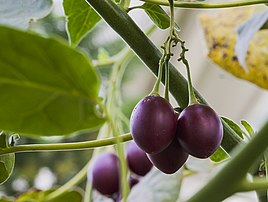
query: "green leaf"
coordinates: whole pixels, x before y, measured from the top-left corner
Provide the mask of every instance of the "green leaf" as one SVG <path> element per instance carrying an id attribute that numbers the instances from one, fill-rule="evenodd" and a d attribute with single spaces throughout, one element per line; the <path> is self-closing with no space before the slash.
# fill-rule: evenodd
<path id="1" fill-rule="evenodd" d="M 139 183 L 133 187 L 128 197 L 128 202 L 135 202 L 139 201 L 154 202 L 175 201 L 178 199 L 179 191 L 181 183 L 179 176 L 181 175 L 181 172 L 179 171 L 174 174 L 168 175 L 165 174 L 155 168 L 153 168 L 145 177 L 141 179 Z"/>
<path id="2" fill-rule="evenodd" d="M 150 3 L 144 3 L 141 8 L 143 8 L 152 21 L 156 24 L 159 28 L 164 29 L 168 28 L 170 25 L 170 19 L 168 15 L 166 13 L 159 5 Z"/>
<path id="3" fill-rule="evenodd" d="M 0 26 L 0 96 L 0 125 L 1 129 L 12 131 L 20 134 L 43 135 L 49 136 L 54 135 L 64 135 L 72 133 L 79 130 L 86 130 L 99 128 L 103 122 L 103 119 L 97 116 L 95 108 L 98 102 L 99 80 L 95 70 L 85 55 L 71 48 L 67 44 L 52 38 L 44 38 L 40 36 Z"/>
<path id="4" fill-rule="evenodd" d="M 72 46 L 76 46 L 82 39 L 101 19 L 97 13 L 93 10 L 89 4 L 87 4 L 85 0 L 64 0 L 63 4 L 64 8 L 65 14 L 67 17 L 67 22 L 68 34 L 70 42 Z"/>
<path id="5" fill-rule="evenodd" d="M 255 133 L 254 130 L 250 124 L 245 120 L 241 120 L 241 123 L 246 130 L 252 138 L 252 135 L 253 137 Z"/>
<path id="6" fill-rule="evenodd" d="M 27 29 L 29 26 L 31 21 L 34 20 L 42 18 L 49 14 L 51 10 L 52 6 L 52 0 L 4 0 L 0 0 L 0 24 L 1 24 L 18 27 L 18 28 Z"/>
<path id="7" fill-rule="evenodd" d="M 243 135 L 245 132 L 241 129 L 239 125 L 238 125 L 233 121 L 225 117 L 221 117 L 237 134 L 242 138 L 244 138 Z"/>
<path id="8" fill-rule="evenodd" d="M 0 158 L 0 185 L 7 181 L 9 177 L 10 177 L 14 167 L 15 161 L 15 154 L 13 153 L 11 154 L 1 155 Z M 8 141 L 7 137 L 5 133 L 1 132 L 0 135 L 0 149 L 7 148 L 8 146 Z"/>
<path id="9" fill-rule="evenodd" d="M 0 200 L 0 202 L 14 202 L 14 199 L 13 198 L 1 197 Z"/>
<path id="10" fill-rule="evenodd" d="M 228 158 L 229 158 L 229 157 L 228 153 L 224 151 L 220 146 L 215 153 L 214 151 L 214 154 L 210 156 L 210 159 L 215 162 L 217 163 L 222 161 Z"/>
<path id="11" fill-rule="evenodd" d="M 45 201 L 46 196 L 50 193 L 56 189 L 50 189 L 52 190 L 42 191 L 36 190 L 27 192 L 19 196 L 15 202 L 36 202 Z M 68 202 L 66 201 L 75 202 L 81 202 L 83 201 L 82 192 L 80 189 L 76 188 L 76 189 L 69 191 L 66 192 L 59 196 L 59 197 L 49 200 L 49 202 Z"/>

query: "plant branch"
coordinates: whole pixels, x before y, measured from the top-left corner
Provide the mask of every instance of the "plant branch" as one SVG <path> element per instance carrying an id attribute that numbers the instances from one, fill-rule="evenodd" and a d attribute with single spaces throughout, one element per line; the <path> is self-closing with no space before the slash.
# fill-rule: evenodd
<path id="1" fill-rule="evenodd" d="M 45 144 L 37 144 L 21 145 L 10 147 L 4 149 L 0 149 L 0 155 L 11 153 L 33 152 L 56 151 L 67 151 L 91 149 L 94 148 L 106 146 L 113 145 L 119 142 L 124 142 L 132 140 L 132 137 L 130 133 L 126 133 L 128 134 L 121 135 L 117 137 L 108 138 L 99 140 L 68 143 Z"/>
<path id="2" fill-rule="evenodd" d="M 162 55 L 162 54 L 158 49 L 148 38 L 143 32 L 128 15 L 125 11 L 121 10 L 113 1 L 109 0 L 86 0 L 96 11 L 109 25 L 109 26 L 115 30 L 130 47 L 135 53 L 146 65 L 156 76 L 158 72 L 159 61 Z M 169 64 L 170 70 L 170 91 L 179 104 L 183 108 L 188 105 L 188 97 L 187 82 L 184 77 L 180 74 L 172 64 Z M 225 135 L 221 144 L 225 151 L 230 152 L 236 145 L 242 141 L 240 137 L 222 120 Z M 195 90 L 195 94 L 199 102 L 206 103 L 203 97 Z M 164 79 L 162 76 L 162 82 Z"/>
<path id="3" fill-rule="evenodd" d="M 206 9 L 223 8 L 238 7 L 252 5 L 263 4 L 267 4 L 268 2 L 267 0 L 252 0 L 250 1 L 240 1 L 221 3 L 201 3 L 193 2 L 195 3 L 190 3 L 179 1 L 174 1 L 174 7 L 187 8 Z M 165 6 L 169 6 L 169 1 L 167 0 L 140 0 L 142 1 L 150 3 L 152 3 Z"/>
<path id="4" fill-rule="evenodd" d="M 231 159 L 214 178 L 210 180 L 206 186 L 201 189 L 198 193 L 190 199 L 186 201 L 191 202 L 195 202 L 206 201 L 208 195 L 212 201 L 221 201 L 232 194 L 241 191 L 240 187 L 247 173 L 251 166 L 255 163 L 259 156 L 264 152 L 268 145 L 267 141 L 268 125 L 268 121 L 264 126 L 259 132 L 247 145 L 243 145 L 235 154 Z M 260 186 L 260 182 L 255 181 L 256 182 L 250 185 L 254 186 Z M 250 187 L 245 184 L 243 190 L 246 191 Z M 224 192 L 218 192 L 214 190 L 224 190 Z"/>

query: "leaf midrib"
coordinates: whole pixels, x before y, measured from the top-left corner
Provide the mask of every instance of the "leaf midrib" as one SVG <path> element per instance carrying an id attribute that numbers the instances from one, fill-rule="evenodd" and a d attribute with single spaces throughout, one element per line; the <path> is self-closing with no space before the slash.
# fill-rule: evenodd
<path id="1" fill-rule="evenodd" d="M 73 89 L 70 91 L 65 91 L 61 89 L 50 86 L 44 85 L 38 83 L 22 80 L 9 79 L 1 77 L 0 78 L 0 84 L 4 84 L 17 86 L 34 89 L 51 93 L 64 96 L 72 97 L 76 97 L 80 99 L 87 100 L 95 102 L 97 101 L 91 97 L 86 96 L 82 94 L 78 91 Z"/>

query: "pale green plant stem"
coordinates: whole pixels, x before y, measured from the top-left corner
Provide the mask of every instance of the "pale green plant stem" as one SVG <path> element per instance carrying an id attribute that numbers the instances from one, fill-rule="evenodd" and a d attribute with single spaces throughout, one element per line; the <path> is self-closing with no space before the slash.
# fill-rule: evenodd
<path id="1" fill-rule="evenodd" d="M 263 4 L 267 4 L 268 2 L 267 0 L 253 0 L 249 1 L 238 1 L 222 3 L 199 3 L 195 2 L 193 3 L 189 3 L 182 1 L 175 1 L 174 3 L 174 7 L 187 8 L 207 9 L 221 8 L 238 7 L 252 5 Z M 152 3 L 165 6 L 169 6 L 169 1 L 167 0 L 140 0 L 142 1 L 150 3 Z"/>
<path id="2" fill-rule="evenodd" d="M 53 192 L 46 196 L 45 200 L 48 202 L 53 199 L 58 197 L 59 196 L 63 194 L 68 190 L 77 184 L 81 182 L 84 178 L 88 170 L 89 164 L 90 166 L 90 160 L 74 177 L 62 186 Z"/>
<path id="3" fill-rule="evenodd" d="M 91 149 L 100 147 L 113 145 L 119 142 L 124 142 L 132 140 L 132 137 L 130 133 L 126 133 L 117 137 L 114 137 L 97 140 L 89 141 L 78 142 L 68 143 L 63 143 L 43 144 L 35 144 L 21 145 L 10 147 L 4 149 L 0 149 L 0 155 L 12 153 L 34 152 L 58 151 L 73 151 Z"/>

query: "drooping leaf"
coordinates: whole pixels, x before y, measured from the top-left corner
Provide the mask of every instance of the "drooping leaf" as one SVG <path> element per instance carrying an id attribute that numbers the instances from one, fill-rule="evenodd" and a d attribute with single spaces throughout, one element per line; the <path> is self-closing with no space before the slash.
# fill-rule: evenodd
<path id="1" fill-rule="evenodd" d="M 242 67 L 247 71 L 246 58 L 248 47 L 250 41 L 254 35 L 264 24 L 267 21 L 268 17 L 268 12 L 267 10 L 261 13 L 258 13 L 254 15 L 248 20 L 244 23 L 238 27 L 237 32 L 237 41 L 235 47 L 235 52 L 238 58 L 238 60 Z"/>
<path id="2" fill-rule="evenodd" d="M 159 5 L 150 3 L 144 3 L 142 6 L 142 7 L 150 18 L 159 28 L 164 29 L 168 28 L 170 25 L 170 19 L 168 15 L 166 13 Z"/>
<path id="3" fill-rule="evenodd" d="M 99 22 L 101 18 L 99 16 L 91 7 L 85 0 L 64 0 L 63 4 L 66 17 L 67 17 L 67 24 L 69 40 L 72 46 L 76 46 L 87 33 Z"/>
<path id="4" fill-rule="evenodd" d="M 25 134 L 38 135 L 65 135 L 80 130 L 99 128 L 102 123 L 103 119 L 97 116 L 95 111 L 95 107 L 98 101 L 99 79 L 91 64 L 85 55 L 71 48 L 66 44 L 55 39 L 51 38 L 44 38 L 40 36 L 20 31 L 5 27 L 0 27 L 0 106 L 0 128 L 6 130 L 16 132 L 21 135 Z"/>
<path id="5" fill-rule="evenodd" d="M 237 134 L 242 138 L 244 138 L 243 136 L 244 132 L 240 127 L 240 126 L 230 119 L 229 119 L 225 117 L 221 117 Z"/>
<path id="6" fill-rule="evenodd" d="M 45 201 L 47 195 L 53 191 L 55 190 L 53 189 L 51 190 L 44 191 L 36 190 L 30 191 L 23 194 L 18 197 L 15 201 L 16 202 L 38 202 Z M 70 191 L 67 191 L 61 195 L 53 199 L 49 200 L 49 202 L 68 202 L 66 201 L 75 202 L 82 202 L 83 200 L 82 193 L 81 189 L 76 188 Z"/>
<path id="7" fill-rule="evenodd" d="M 209 58 L 217 64 L 222 68 L 228 72 L 239 78 L 249 81 L 263 88 L 268 89 L 268 70 L 267 66 L 268 62 L 268 53 L 267 49 L 268 43 L 268 29 L 264 29 L 259 31 L 254 35 L 249 44 L 246 59 L 247 71 L 244 70 L 239 63 L 237 56 L 234 51 L 237 37 L 236 30 L 237 27 L 245 22 L 252 16 L 254 11 L 254 7 L 245 7 L 241 8 L 229 9 L 218 11 L 213 15 L 203 14 L 200 17 L 201 23 L 204 31 L 207 44 L 209 52 L 208 53 Z"/>
<path id="8" fill-rule="evenodd" d="M 11 174 L 13 170 L 15 162 L 15 154 L 13 153 L 10 154 L 0 155 L 0 185 L 7 181 Z M 1 132 L 0 135 L 0 150 L 5 148 L 9 147 L 8 142 L 8 141 L 7 137 L 5 133 Z"/>
<path id="9" fill-rule="evenodd" d="M 228 158 L 229 158 L 228 152 L 227 154 L 221 147 L 219 147 L 216 152 L 212 155 L 210 157 L 211 160 L 217 163 L 222 161 Z"/>
<path id="10" fill-rule="evenodd" d="M 179 170 L 176 174 L 167 175 L 163 173 L 155 168 L 153 168 L 145 177 L 141 179 L 139 183 L 133 187 L 128 197 L 127 201 L 130 202 L 144 201 L 149 202 L 156 202 L 175 201 L 178 199 L 180 186 L 181 185 L 180 176 L 181 172 Z"/>
<path id="11" fill-rule="evenodd" d="M 253 137 L 255 133 L 254 130 L 250 124 L 245 120 L 241 120 L 241 123 L 246 130 L 249 134 L 252 138 Z"/>
<path id="12" fill-rule="evenodd" d="M 48 15 L 51 10 L 52 4 L 52 0 L 0 0 L 0 24 L 1 24 L 18 27 L 19 28 L 26 29 L 29 27 L 29 23 L 33 20 L 39 19 L 44 17 Z"/>

